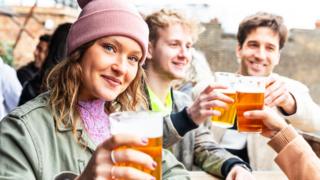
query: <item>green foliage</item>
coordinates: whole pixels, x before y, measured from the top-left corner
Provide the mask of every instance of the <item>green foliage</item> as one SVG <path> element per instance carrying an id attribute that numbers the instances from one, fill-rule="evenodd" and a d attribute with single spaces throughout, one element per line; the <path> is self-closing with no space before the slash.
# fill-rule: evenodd
<path id="1" fill-rule="evenodd" d="M 11 43 L 5 42 L 0 42 L 0 56 L 6 64 L 11 65 L 12 65 L 13 61 L 13 45 Z"/>

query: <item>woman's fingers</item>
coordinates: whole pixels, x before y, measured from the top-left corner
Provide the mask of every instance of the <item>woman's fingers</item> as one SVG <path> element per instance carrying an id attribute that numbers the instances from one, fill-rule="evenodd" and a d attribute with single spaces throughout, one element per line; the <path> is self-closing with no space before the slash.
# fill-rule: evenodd
<path id="1" fill-rule="evenodd" d="M 155 180 L 155 177 L 151 176 L 151 175 L 136 169 L 131 167 L 117 166 L 113 168 L 113 170 L 112 174 L 114 179 L 121 179 L 138 180 Z"/>
<path id="2" fill-rule="evenodd" d="M 114 135 L 109 139 L 108 139 L 101 144 L 102 147 L 109 150 L 115 149 L 121 146 L 143 146 L 147 145 L 149 139 L 141 137 L 127 134 L 116 134 L 118 135 Z"/>
<path id="3" fill-rule="evenodd" d="M 154 170 L 155 169 L 157 165 L 155 161 L 152 158 L 152 157 L 147 154 L 140 151 L 128 148 L 126 149 L 124 149 L 114 150 L 114 158 L 117 163 L 117 164 L 126 163 L 135 164 L 139 166 L 143 166 L 143 168 L 146 168 L 150 170 Z"/>
<path id="4" fill-rule="evenodd" d="M 243 114 L 246 119 L 264 119 L 266 118 L 266 114 L 265 111 L 261 110 L 253 110 L 249 111 L 244 112 L 244 114 Z"/>
<path id="5" fill-rule="evenodd" d="M 155 179 L 154 177 L 147 173 L 139 170 L 132 167 L 124 166 L 114 166 L 102 165 L 97 168 L 96 178 L 95 179 L 99 180 L 97 179 L 105 180 L 107 176 L 108 178 L 106 179 L 124 179 L 133 180 L 150 179 Z"/>

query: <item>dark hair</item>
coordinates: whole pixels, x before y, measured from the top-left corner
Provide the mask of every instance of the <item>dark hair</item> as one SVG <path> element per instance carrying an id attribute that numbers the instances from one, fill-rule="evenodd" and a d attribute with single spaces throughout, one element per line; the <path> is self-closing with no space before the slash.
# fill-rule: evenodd
<path id="1" fill-rule="evenodd" d="M 65 58 L 67 54 L 66 47 L 66 42 L 68 33 L 70 28 L 72 24 L 70 23 L 65 23 L 60 25 L 59 25 L 53 34 L 48 48 L 48 54 L 41 68 L 40 72 L 41 76 L 45 76 L 52 68 L 54 66 L 60 62 L 61 60 Z"/>
<path id="2" fill-rule="evenodd" d="M 247 37 L 251 32 L 251 31 L 256 29 L 259 27 L 266 27 L 271 29 L 276 33 L 279 35 L 279 48 L 282 49 L 286 41 L 288 32 L 287 28 L 284 24 L 283 19 L 282 17 L 274 14 L 263 12 L 259 12 L 255 14 L 247 17 L 239 24 L 239 26 L 237 36 L 238 43 L 241 48 L 243 44 Z"/>
<path id="3" fill-rule="evenodd" d="M 48 34 L 43 34 L 45 35 L 42 35 L 39 37 L 39 41 L 43 41 L 49 43 L 51 39 L 51 36 Z"/>
<path id="4" fill-rule="evenodd" d="M 66 57 L 66 41 L 69 30 L 71 26 L 71 23 L 66 23 L 59 25 L 54 32 L 51 38 L 51 40 L 48 49 L 48 54 L 41 68 L 39 73 L 37 74 L 29 81 L 24 85 L 21 96 L 20 97 L 19 105 L 21 105 L 40 94 L 40 93 L 45 91 L 47 89 L 45 85 L 46 76 L 52 68 Z"/>

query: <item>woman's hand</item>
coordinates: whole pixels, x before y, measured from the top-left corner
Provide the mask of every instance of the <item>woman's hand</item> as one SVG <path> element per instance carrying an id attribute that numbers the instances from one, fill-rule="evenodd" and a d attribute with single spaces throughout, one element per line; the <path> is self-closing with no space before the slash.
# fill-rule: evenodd
<path id="1" fill-rule="evenodd" d="M 150 170 L 154 170 L 157 165 L 155 161 L 148 155 L 144 153 L 130 148 L 124 149 L 114 150 L 117 148 L 123 146 L 144 146 L 148 144 L 148 139 L 142 138 L 137 137 L 132 135 L 115 135 L 98 146 L 85 169 L 81 175 L 77 179 L 81 180 L 83 179 L 87 180 L 92 179 L 124 179 L 137 180 L 146 179 L 151 180 L 156 178 L 146 173 L 132 167 L 120 166 L 116 166 L 115 163 L 131 163 L 138 164 Z"/>
<path id="2" fill-rule="evenodd" d="M 187 113 L 190 118 L 198 125 L 204 122 L 208 117 L 213 116 L 219 116 L 221 115 L 220 111 L 214 110 L 211 108 L 217 107 L 224 108 L 222 109 L 227 109 L 228 108 L 227 103 L 233 103 L 234 101 L 233 99 L 216 90 L 217 89 L 225 89 L 228 87 L 221 85 L 208 85 L 200 94 L 195 100 L 193 104 L 189 107 L 187 109 Z"/>
<path id="3" fill-rule="evenodd" d="M 244 117 L 247 119 L 261 119 L 264 125 L 263 129 L 262 130 L 262 135 L 266 137 L 271 138 L 277 133 L 281 130 L 287 126 L 287 124 L 283 118 L 276 113 L 276 111 L 275 111 L 269 107 L 265 106 L 263 110 L 258 110 L 248 111 L 244 113 Z"/>

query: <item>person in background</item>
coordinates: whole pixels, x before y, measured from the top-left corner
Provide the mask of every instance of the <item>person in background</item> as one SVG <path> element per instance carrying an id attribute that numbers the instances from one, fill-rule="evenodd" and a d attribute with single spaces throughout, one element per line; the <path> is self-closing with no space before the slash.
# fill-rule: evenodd
<path id="1" fill-rule="evenodd" d="M 280 53 L 285 44 L 287 37 L 287 29 L 281 16 L 264 12 L 259 12 L 243 19 L 239 26 L 237 36 L 238 44 L 236 50 L 236 54 L 240 65 L 238 73 L 245 76 L 262 76 L 267 77 L 267 87 L 265 93 L 265 105 L 271 107 L 290 123 L 295 127 L 305 131 L 312 132 L 320 129 L 320 123 L 318 115 L 320 108 L 312 99 L 309 93 L 309 89 L 304 84 L 289 78 L 277 74 L 273 72 L 274 68 L 280 62 Z M 266 170 L 277 169 L 276 164 L 271 160 L 276 154 L 266 144 L 267 139 L 256 134 L 250 134 L 238 133 L 235 126 L 231 129 L 224 129 L 215 126 L 211 129 L 215 136 L 216 140 L 221 146 L 250 163 L 251 167 L 255 170 Z M 198 88 L 199 93 L 202 88 Z"/>
<path id="2" fill-rule="evenodd" d="M 285 121 L 284 118 L 268 107 L 265 107 L 264 110 L 247 111 L 243 115 L 248 119 L 258 119 L 262 120 L 265 126 L 261 134 L 266 137 L 271 139 L 267 144 L 272 147 L 274 151 L 278 153 L 277 158 L 276 156 L 275 161 L 290 180 L 311 180 L 320 179 L 320 161 L 319 159 L 310 146 L 303 138 L 301 135 L 299 135 L 292 125 L 288 125 Z"/>
<path id="3" fill-rule="evenodd" d="M 17 106 L 21 92 L 22 88 L 20 83 L 17 77 L 16 72 L 13 68 L 3 62 L 2 58 L 0 56 L 0 121 L 1 121 L 3 117 Z"/>
<path id="4" fill-rule="evenodd" d="M 46 57 L 48 52 L 48 48 L 51 36 L 47 34 L 46 34 L 39 36 L 39 41 L 36 47 L 34 53 L 33 51 L 34 57 L 34 61 L 33 61 L 22 67 L 17 70 L 17 75 L 20 82 L 22 86 L 29 80 L 31 79 L 39 72 L 42 65 Z"/>
<path id="5" fill-rule="evenodd" d="M 71 23 L 65 23 L 58 26 L 52 35 L 49 46 L 48 50 L 48 54 L 44 61 L 40 70 L 33 78 L 26 82 L 24 86 L 20 97 L 19 104 L 20 105 L 21 105 L 37 96 L 42 92 L 46 91 L 45 82 L 46 76 L 54 66 L 64 59 L 66 56 L 66 41 L 69 30 L 71 26 Z"/>
<path id="6" fill-rule="evenodd" d="M 188 170 L 197 170 L 201 169 L 213 175 L 230 179 L 252 179 L 249 166 L 240 159 L 221 148 L 214 142 L 212 135 L 209 130 L 210 123 L 197 127 L 208 118 L 217 112 L 210 109 L 213 106 L 226 108 L 226 103 L 233 101 L 222 93 L 216 94 L 214 90 L 220 86 L 212 86 L 205 89 L 199 97 L 193 103 L 190 97 L 184 93 L 173 90 L 172 87 L 174 81 L 184 78 L 187 66 L 190 62 L 192 45 L 196 42 L 197 37 L 199 33 L 199 27 L 198 23 L 188 19 L 181 13 L 177 11 L 167 9 L 163 9 L 150 14 L 145 19 L 150 29 L 148 53 L 146 62 L 144 66 L 145 70 L 145 89 L 149 102 L 149 109 L 153 111 L 163 112 L 165 114 L 170 114 L 165 117 L 164 146 L 170 149 L 180 162 L 182 162 Z"/>
<path id="7" fill-rule="evenodd" d="M 156 180 L 152 176 L 135 168 L 126 166 L 117 166 L 116 163 L 135 163 L 147 170 L 153 170 L 157 165 L 150 156 L 142 152 L 131 148 L 125 149 L 115 149 L 121 146 L 144 146 L 148 144 L 148 139 L 131 135 L 120 135 L 112 136 L 110 132 L 109 114 L 116 111 L 136 111 L 145 101 L 142 93 L 141 82 L 143 70 L 141 66 L 145 60 L 147 52 L 149 28 L 134 6 L 127 1 L 121 0 L 79 0 L 78 2 L 82 10 L 78 18 L 71 27 L 67 39 L 67 58 L 55 66 L 48 76 L 48 91 L 19 107 L 4 118 L 0 123 L 0 176 L 0 180 L 17 179 L 35 179 L 39 180 L 56 179 L 75 179 L 79 180 L 102 179 L 145 179 Z M 188 173 L 169 151 L 163 151 L 162 171 L 164 180 L 177 179 L 190 179 Z"/>
<path id="8" fill-rule="evenodd" d="M 174 89 L 178 89 L 177 90 L 185 93 L 191 97 L 191 98 L 195 98 L 197 97 L 193 97 L 193 88 L 200 82 L 204 79 L 208 79 L 213 78 L 213 74 L 210 68 L 210 66 L 205 56 L 200 50 L 192 49 L 192 57 L 186 71 L 186 75 L 183 79 L 175 81 L 174 85 Z"/>

